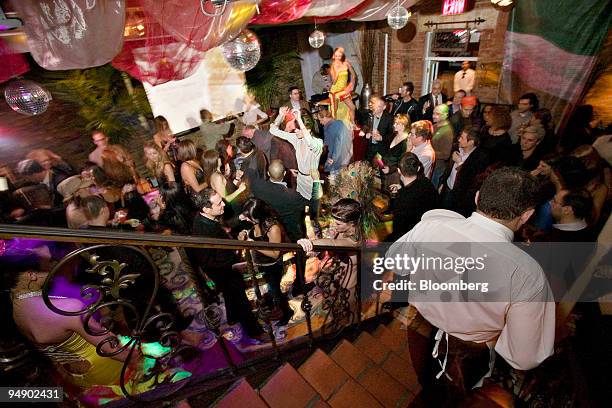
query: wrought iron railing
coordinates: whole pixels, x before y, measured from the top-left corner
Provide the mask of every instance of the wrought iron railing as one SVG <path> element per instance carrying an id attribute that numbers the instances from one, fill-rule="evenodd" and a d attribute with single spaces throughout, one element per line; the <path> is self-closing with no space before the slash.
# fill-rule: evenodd
<path id="1" fill-rule="evenodd" d="M 160 272 L 147 250 L 160 247 L 179 248 L 208 248 L 245 251 L 249 275 L 255 289 L 257 309 L 271 340 L 270 354 L 278 358 L 287 348 L 278 344 L 273 333 L 271 321 L 262 304 L 264 298 L 259 290 L 257 268 L 250 256 L 250 250 L 263 249 L 295 253 L 296 282 L 305 288 L 306 255 L 298 244 L 211 239 L 203 237 L 130 232 L 115 230 L 75 230 L 59 228 L 0 224 L 0 239 L 31 238 L 77 244 L 79 248 L 64 256 L 52 269 L 43 287 L 43 299 L 49 308 L 60 315 L 83 316 L 83 325 L 87 333 L 98 336 L 108 335 L 97 348 L 98 355 L 109 357 L 128 351 L 121 375 L 121 389 L 126 397 L 140 402 L 168 398 L 190 381 L 188 379 L 172 384 L 172 376 L 167 374 L 172 362 L 189 351 L 189 347 L 181 343 L 180 336 L 173 328 L 173 316 L 167 312 L 154 309 L 161 283 Z M 357 247 L 317 245 L 314 251 L 334 253 L 320 261 L 320 272 L 314 281 L 322 296 L 321 306 L 324 316 L 319 319 L 319 327 L 313 327 L 311 299 L 306 289 L 301 304 L 307 331 L 304 339 L 310 347 L 318 340 L 338 333 L 345 327 L 360 323 L 362 316 L 360 267 L 361 249 Z M 165 392 L 139 394 L 132 392 L 126 381 L 125 374 L 132 355 L 140 350 L 145 338 L 149 343 L 152 331 L 156 333 L 154 339 L 166 347 L 165 352 L 152 357 L 156 362 L 142 381 L 155 385 L 164 385 Z M 49 296 L 51 284 L 63 267 L 76 261 L 87 264 L 79 273 L 88 277 L 80 288 L 81 300 L 87 305 L 78 311 L 63 310 L 57 307 Z M 219 315 L 214 313 L 205 313 L 206 327 L 213 332 L 223 351 L 228 367 L 233 371 L 236 367 L 221 336 Z M 99 251 L 120 247 L 123 253 L 132 253 L 126 259 L 144 258 L 147 267 L 129 271 L 125 261 L 100 256 Z M 118 308 L 129 314 L 129 335 L 125 338 L 115 335 L 111 317 Z M 143 280 L 150 286 L 150 294 L 144 303 L 141 292 L 137 302 L 124 293 Z M 206 288 L 199 287 L 198 295 L 203 305 L 208 304 L 201 294 Z M 94 327 L 90 323 L 94 318 L 104 324 Z M 103 350 L 105 343 L 113 347 L 111 352 Z M 348 281 L 355 283 L 349 288 Z M 376 303 L 376 313 L 380 309 Z"/>

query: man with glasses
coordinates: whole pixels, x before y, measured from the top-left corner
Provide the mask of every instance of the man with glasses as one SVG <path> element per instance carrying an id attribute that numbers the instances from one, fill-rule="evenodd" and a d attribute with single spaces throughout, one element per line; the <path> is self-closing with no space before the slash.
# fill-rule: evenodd
<path id="1" fill-rule="evenodd" d="M 475 70 L 470 68 L 470 62 L 466 60 L 462 62 L 462 69 L 456 73 L 454 77 L 454 81 L 453 85 L 454 93 L 456 93 L 460 90 L 464 90 L 467 95 L 471 95 L 474 87 L 475 77 Z"/>

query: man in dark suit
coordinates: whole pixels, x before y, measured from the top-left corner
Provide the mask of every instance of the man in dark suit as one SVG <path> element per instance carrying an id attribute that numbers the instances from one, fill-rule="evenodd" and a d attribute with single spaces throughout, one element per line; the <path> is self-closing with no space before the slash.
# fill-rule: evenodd
<path id="1" fill-rule="evenodd" d="M 270 164 L 268 168 L 269 181 L 254 178 L 250 186 L 253 196 L 264 201 L 277 211 L 288 237 L 292 242 L 296 242 L 300 238 L 304 237 L 302 226 L 305 206 L 310 203 L 300 195 L 297 191 L 289 189 L 283 181 L 286 171 L 281 160 L 273 160 Z"/>
<path id="2" fill-rule="evenodd" d="M 378 152 L 383 157 L 388 150 L 394 135 L 393 124 L 394 119 L 392 115 L 386 111 L 386 103 L 380 96 L 374 95 L 370 99 L 370 108 L 371 114 L 368 120 L 366 137 L 368 141 L 365 159 L 370 163 Z"/>
<path id="3" fill-rule="evenodd" d="M 430 93 L 422 96 L 419 100 L 419 114 L 421 120 L 426 120 L 433 121 L 433 111 L 436 106 L 446 103 L 447 97 L 442 91 L 442 85 L 439 80 L 435 80 L 432 85 L 432 89 Z"/>
<path id="4" fill-rule="evenodd" d="M 238 147 L 239 153 L 235 160 L 236 168 L 241 170 L 245 174 L 249 168 L 250 169 L 249 176 L 253 178 L 265 179 L 265 176 L 267 161 L 265 154 L 255 147 L 255 146 L 249 138 L 242 136 L 237 139 L 236 146 Z M 249 182 L 253 181 L 250 178 Z"/>
<path id="5" fill-rule="evenodd" d="M 208 248 L 189 248 L 188 253 L 195 269 L 199 267 L 200 272 L 195 275 L 201 281 L 200 285 L 206 285 L 201 274 L 205 274 L 213 280 L 218 289 L 223 293 L 228 323 L 233 324 L 240 322 L 250 337 L 261 340 L 265 339 L 265 334 L 252 311 L 250 303 L 245 292 L 246 288 L 241 273 L 232 268 L 233 264 L 240 262 L 240 258 L 234 250 L 228 250 Z M 221 227 L 220 218 L 224 212 L 225 203 L 220 195 L 211 188 L 207 188 L 194 195 L 193 200 L 199 211 L 193 222 L 192 234 L 208 238 L 229 239 L 233 238 Z"/>
<path id="6" fill-rule="evenodd" d="M 480 142 L 480 138 L 477 130 L 472 128 L 465 128 L 461 133 L 459 140 L 459 150 L 452 153 L 452 165 L 448 166 L 444 175 L 441 179 L 440 188 L 444 208 L 455 211 L 468 218 L 476 208 L 475 199 L 476 192 L 478 191 L 482 182 L 478 175 L 484 172 L 488 164 L 488 160 L 486 152 L 478 147 Z"/>

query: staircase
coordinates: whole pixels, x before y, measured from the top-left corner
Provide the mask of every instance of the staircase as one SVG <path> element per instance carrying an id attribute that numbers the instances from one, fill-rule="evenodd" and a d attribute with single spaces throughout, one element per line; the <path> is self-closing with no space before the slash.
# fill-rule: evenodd
<path id="1" fill-rule="evenodd" d="M 286 362 L 268 378 L 258 390 L 254 389 L 244 377 L 240 379 L 211 406 L 219 408 L 237 408 L 246 406 L 256 408 L 321 407 L 344 408 L 392 408 L 407 407 L 419 391 L 420 387 L 411 364 L 405 332 L 399 320 L 394 319 L 386 325 L 381 324 L 371 333 L 363 331 L 354 341 L 341 340 L 329 354 L 318 348 L 303 364 L 297 368 Z"/>

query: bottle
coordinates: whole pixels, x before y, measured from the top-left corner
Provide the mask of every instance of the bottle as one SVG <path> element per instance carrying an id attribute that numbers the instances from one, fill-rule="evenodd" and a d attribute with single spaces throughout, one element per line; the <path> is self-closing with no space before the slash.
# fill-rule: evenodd
<path id="1" fill-rule="evenodd" d="M 313 240 L 317 238 L 316 235 L 310 216 L 310 213 L 309 206 L 305 206 L 305 213 L 304 222 L 306 230 L 306 234 L 307 238 Z"/>

